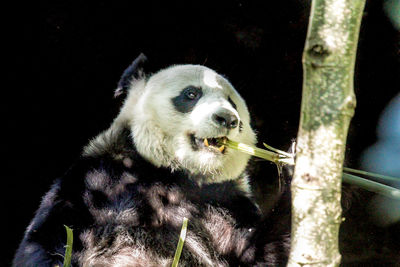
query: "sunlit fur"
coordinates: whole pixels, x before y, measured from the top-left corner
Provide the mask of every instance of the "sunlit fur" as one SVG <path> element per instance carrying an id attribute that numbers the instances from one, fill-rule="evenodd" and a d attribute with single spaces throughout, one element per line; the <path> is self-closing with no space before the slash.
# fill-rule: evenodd
<path id="1" fill-rule="evenodd" d="M 191 146 L 188 137 L 188 133 L 194 133 L 196 137 L 203 138 L 222 136 L 226 136 L 230 139 L 249 144 L 254 144 L 256 140 L 255 135 L 249 124 L 250 120 L 248 110 L 242 98 L 227 80 L 212 70 L 203 66 L 195 65 L 177 65 L 161 71 L 151 76 L 149 80 L 137 80 L 133 82 L 127 98 L 121 112 L 112 125 L 109 131 L 115 130 L 122 125 L 128 125 L 131 129 L 134 142 L 141 155 L 157 166 L 171 167 L 173 169 L 185 169 L 194 175 L 201 174 L 207 176 L 210 182 L 221 181 L 235 179 L 243 172 L 250 157 L 245 154 L 229 149 L 223 154 L 212 153 L 205 150 L 194 151 Z M 190 86 L 202 87 L 203 95 L 191 113 L 181 113 L 174 108 L 171 99 L 178 95 L 185 87 Z M 229 130 L 218 126 L 211 119 L 211 115 L 221 106 L 237 114 L 243 126 L 241 131 L 237 128 Z M 228 100 L 229 96 L 236 105 L 235 110 Z M 86 153 L 90 153 L 91 147 L 86 148 Z"/>

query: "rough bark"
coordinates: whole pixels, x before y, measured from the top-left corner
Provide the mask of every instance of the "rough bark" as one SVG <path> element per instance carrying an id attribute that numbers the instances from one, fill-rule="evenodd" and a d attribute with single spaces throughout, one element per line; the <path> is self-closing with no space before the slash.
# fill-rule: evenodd
<path id="1" fill-rule="evenodd" d="M 306 42 L 303 57 L 303 65 L 304 75 L 300 125 L 297 139 L 295 172 L 291 187 L 292 193 L 292 237 L 291 250 L 288 266 L 339 266 L 341 257 L 339 251 L 338 239 L 339 227 L 342 220 L 340 203 L 341 191 L 341 176 L 347 135 L 349 124 L 354 112 L 356 102 L 353 87 L 354 66 L 360 23 L 363 11 L 365 0 L 313 0 Z"/>

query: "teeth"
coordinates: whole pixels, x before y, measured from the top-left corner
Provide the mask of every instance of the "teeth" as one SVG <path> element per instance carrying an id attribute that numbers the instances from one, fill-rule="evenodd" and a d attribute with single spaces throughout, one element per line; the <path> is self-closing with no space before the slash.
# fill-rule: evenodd
<path id="1" fill-rule="evenodd" d="M 222 153 L 225 149 L 225 145 L 221 145 L 220 147 L 214 146 L 215 145 L 210 145 L 210 144 L 207 138 L 204 138 L 203 141 L 203 143 L 205 147 L 209 147 L 217 150 L 221 152 Z M 222 138 L 221 137 L 221 141 L 225 144 L 226 142 L 226 137 Z"/>
<path id="2" fill-rule="evenodd" d="M 204 144 L 207 148 L 209 145 L 207 138 L 205 138 L 204 140 Z"/>

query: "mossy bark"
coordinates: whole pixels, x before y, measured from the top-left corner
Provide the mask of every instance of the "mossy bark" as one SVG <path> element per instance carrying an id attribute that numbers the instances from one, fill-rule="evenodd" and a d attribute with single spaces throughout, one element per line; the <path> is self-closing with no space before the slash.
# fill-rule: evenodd
<path id="1" fill-rule="evenodd" d="M 342 220 L 340 203 L 341 191 L 341 178 L 346 141 L 349 124 L 354 112 L 356 103 L 353 87 L 353 79 L 355 59 L 360 24 L 364 6 L 366 0 L 313 0 L 306 42 L 303 57 L 303 67 L 304 75 L 300 125 L 297 139 L 295 172 L 291 187 L 292 193 L 292 235 L 291 250 L 288 266 L 339 266 L 341 257 L 339 251 L 338 239 L 339 227 Z"/>

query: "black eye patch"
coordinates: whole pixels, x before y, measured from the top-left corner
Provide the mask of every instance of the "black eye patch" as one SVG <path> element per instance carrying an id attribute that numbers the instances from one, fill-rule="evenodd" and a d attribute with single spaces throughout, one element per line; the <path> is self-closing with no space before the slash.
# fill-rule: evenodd
<path id="1" fill-rule="evenodd" d="M 179 95 L 173 98 L 172 99 L 173 104 L 178 111 L 183 113 L 187 113 L 192 111 L 194 107 L 203 94 L 202 89 L 194 86 L 189 86 L 184 89 L 183 89 Z"/>

